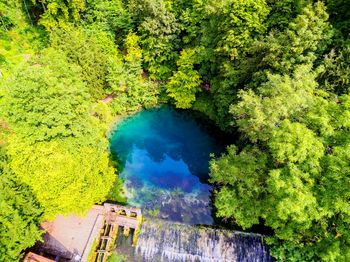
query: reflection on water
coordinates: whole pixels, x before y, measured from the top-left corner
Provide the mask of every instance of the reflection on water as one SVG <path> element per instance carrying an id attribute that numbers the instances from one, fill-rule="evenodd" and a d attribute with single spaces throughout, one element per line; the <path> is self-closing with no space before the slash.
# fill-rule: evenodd
<path id="1" fill-rule="evenodd" d="M 158 217 L 191 224 L 212 224 L 210 199 L 211 187 L 206 183 L 208 176 L 208 163 L 211 153 L 219 153 L 219 148 L 215 140 L 204 132 L 193 119 L 186 115 L 165 107 L 141 112 L 129 118 L 118 125 L 111 138 L 111 152 L 119 160 L 121 167 L 121 177 L 125 179 L 125 188 L 129 204 L 141 207 Z"/>

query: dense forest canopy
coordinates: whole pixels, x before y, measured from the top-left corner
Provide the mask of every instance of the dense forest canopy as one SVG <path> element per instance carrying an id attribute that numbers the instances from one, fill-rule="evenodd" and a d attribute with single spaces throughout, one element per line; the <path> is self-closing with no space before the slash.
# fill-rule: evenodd
<path id="1" fill-rule="evenodd" d="M 0 261 L 18 261 L 23 251 L 40 239 L 39 223 L 60 214 L 84 213 L 95 203 L 120 197 L 119 182 L 109 156 L 107 134 L 110 126 L 117 115 L 123 115 L 167 102 L 178 108 L 199 111 L 224 131 L 238 133 L 236 144 L 228 146 L 226 153 L 210 162 L 210 181 L 215 184 L 215 206 L 219 217 L 248 231 L 255 225 L 265 226 L 271 234 L 266 238 L 273 256 L 279 261 L 350 261 L 350 0 L 207 0 L 0 0 Z"/>

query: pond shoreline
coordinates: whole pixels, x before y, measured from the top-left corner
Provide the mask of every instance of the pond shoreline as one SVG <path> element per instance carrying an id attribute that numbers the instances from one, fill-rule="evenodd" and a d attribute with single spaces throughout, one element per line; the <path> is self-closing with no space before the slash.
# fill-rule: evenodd
<path id="1" fill-rule="evenodd" d="M 211 153 L 217 153 L 221 150 L 214 138 L 205 133 L 205 130 L 190 113 L 181 111 L 166 105 L 161 105 L 148 110 L 143 110 L 115 118 L 113 124 L 110 128 L 108 133 L 111 155 L 120 172 L 119 178 L 124 179 L 124 189 L 129 200 L 129 204 L 145 208 L 153 213 L 160 213 L 158 217 L 178 221 L 191 221 L 192 211 L 184 211 L 190 206 L 196 206 L 197 219 L 191 223 L 213 224 L 211 211 L 208 214 L 206 210 L 211 210 L 211 186 L 207 182 L 209 170 L 209 162 Z M 155 162 L 149 156 L 162 159 Z M 157 195 L 147 195 L 154 191 L 158 191 Z M 201 222 L 200 214 L 203 214 L 203 221 Z M 138 148 L 132 149 L 132 145 L 136 145 Z M 131 161 L 131 151 L 134 157 Z M 139 169 L 139 164 L 145 167 Z M 132 129 L 128 130 L 128 124 Z M 165 214 L 171 210 L 171 214 Z M 157 189 L 153 186 L 161 187 Z M 134 197 L 135 193 L 139 197 Z M 157 200 L 153 201 L 154 196 Z"/>

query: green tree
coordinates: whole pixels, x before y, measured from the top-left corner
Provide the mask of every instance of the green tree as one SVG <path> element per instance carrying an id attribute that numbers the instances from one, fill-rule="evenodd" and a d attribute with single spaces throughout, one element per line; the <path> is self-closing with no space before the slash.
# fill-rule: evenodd
<path id="1" fill-rule="evenodd" d="M 212 21 L 217 28 L 217 32 L 213 31 L 218 35 L 213 39 L 216 39 L 215 55 L 224 55 L 233 60 L 244 53 L 245 49 L 253 40 L 257 36 L 266 31 L 264 21 L 270 11 L 265 0 L 261 0 L 255 1 L 251 0 L 245 1 L 240 0 L 228 1 L 209 1 L 207 8 L 214 17 Z M 203 35 L 204 39 L 209 36 Z"/>
<path id="2" fill-rule="evenodd" d="M 131 74 L 140 75 L 142 72 L 142 51 L 139 45 L 139 36 L 133 32 L 131 30 L 126 37 L 124 45 L 125 45 L 125 49 L 126 53 L 124 59 L 127 67 Z"/>
<path id="3" fill-rule="evenodd" d="M 324 50 L 331 35 L 330 27 L 327 21 L 328 16 L 324 4 L 319 2 L 315 4 L 307 6 L 303 10 L 288 26 L 284 31 L 271 30 L 267 36 L 261 37 L 255 40 L 251 37 L 249 41 L 243 43 L 245 52 L 241 52 L 241 57 L 230 63 L 225 65 L 224 74 L 212 81 L 211 95 L 215 107 L 217 122 L 222 128 L 227 128 L 232 122 L 228 113 L 230 105 L 237 102 L 237 94 L 239 94 L 239 89 L 250 88 L 256 88 L 261 84 L 267 81 L 267 75 L 269 72 L 289 75 L 292 74 L 296 66 L 307 63 L 313 63 L 316 59 Z M 259 29 L 263 28 L 263 24 Z M 255 34 L 256 38 L 259 35 Z M 253 25 L 257 24 L 252 22 Z"/>
<path id="4" fill-rule="evenodd" d="M 268 74 L 268 82 L 262 85 L 255 91 L 241 91 L 239 103 L 230 107 L 243 138 L 249 140 L 243 142 L 241 148 L 233 146 L 228 148 L 228 153 L 211 162 L 211 181 L 221 186 L 216 195 L 215 205 L 218 209 L 218 215 L 231 219 L 244 228 L 249 228 L 263 220 L 264 225 L 273 229 L 274 235 L 267 240 L 272 245 L 271 254 L 281 261 L 346 261 L 349 257 L 349 213 L 347 209 L 350 195 L 346 193 L 340 183 L 347 184 L 349 179 L 347 171 L 350 167 L 349 156 L 349 97 L 345 96 L 337 98 L 317 88 L 317 72 L 313 72 L 310 65 L 297 66 L 292 76 Z"/>
<path id="5" fill-rule="evenodd" d="M 330 16 L 330 21 L 337 31 L 336 41 L 341 40 L 345 40 L 349 38 L 350 29 L 350 15 L 348 11 L 350 7 L 350 5 L 349 1 L 345 0 L 328 0 L 324 1 L 326 2 Z"/>
<path id="6" fill-rule="evenodd" d="M 249 90 L 246 91 L 242 90 L 239 94 L 240 102 L 231 106 L 230 112 L 235 115 L 236 123 L 240 131 L 253 142 L 260 140 L 264 141 L 268 140 L 274 127 L 279 126 L 283 120 L 294 117 L 307 109 L 314 98 L 317 85 L 315 78 L 317 74 L 311 71 L 311 65 L 302 65 L 296 69 L 292 77 L 288 75 L 268 74 L 267 76 L 269 81 L 261 85 L 256 92 Z"/>
<path id="7" fill-rule="evenodd" d="M 247 65 L 243 64 L 243 70 L 248 67 L 248 73 L 252 74 L 254 82 L 258 85 L 266 80 L 266 71 L 284 74 L 293 72 L 297 65 L 308 63 L 313 63 L 319 55 L 323 53 L 332 35 L 332 31 L 328 22 L 328 16 L 325 5 L 321 2 L 316 2 L 315 4 L 306 6 L 303 10 L 288 26 L 283 32 L 271 31 L 268 36 L 259 41 L 255 41 L 249 49 L 248 54 L 251 59 L 247 60 Z"/>
<path id="8" fill-rule="evenodd" d="M 265 207 L 264 199 L 266 183 L 264 177 L 266 173 L 266 166 L 268 162 L 268 155 L 263 152 L 257 147 L 248 147 L 239 152 L 236 146 L 232 145 L 227 148 L 227 154 L 222 155 L 219 159 L 210 161 L 210 181 L 215 183 L 220 186 L 220 190 L 215 195 L 215 206 L 217 210 L 216 216 L 231 218 L 236 223 L 244 228 L 248 228 L 255 224 L 259 224 L 259 218 Z"/>
<path id="9" fill-rule="evenodd" d="M 318 79 L 318 81 L 324 89 L 334 92 L 338 94 L 348 94 L 350 91 L 350 47 L 346 47 L 339 51 L 331 50 L 331 52 L 325 56 L 323 65 L 325 67 L 322 73 Z"/>
<path id="10" fill-rule="evenodd" d="M 100 1 L 92 0 L 88 0 L 86 4 L 86 9 L 83 14 L 83 23 L 93 27 L 98 28 L 106 32 L 110 32 L 114 34 L 116 39 L 117 43 L 122 43 L 127 33 L 133 28 L 132 19 L 127 7 L 122 0 L 98 0 Z"/>
<path id="11" fill-rule="evenodd" d="M 172 1 L 154 0 L 131 0 L 129 4 L 130 13 L 134 18 L 139 33 L 141 37 L 141 46 L 143 50 L 144 63 L 152 79 L 165 79 L 171 75 L 171 71 L 174 69 L 177 56 L 176 50 L 179 48 L 179 41 L 180 25 L 172 9 Z"/>
<path id="12" fill-rule="evenodd" d="M 45 218 L 52 218 L 58 214 L 81 213 L 90 208 L 92 204 L 103 201 L 110 189 L 115 179 L 114 169 L 111 165 L 107 151 L 107 140 L 97 119 L 93 118 L 90 114 L 91 105 L 86 86 L 79 78 L 80 69 L 76 66 L 68 64 L 63 54 L 52 50 L 48 50 L 30 64 L 26 63 L 18 67 L 13 76 L 6 80 L 4 84 L 6 91 L 3 101 L 3 108 L 12 133 L 8 138 L 7 153 L 9 157 L 9 167 L 20 182 L 29 185 L 38 200 L 45 210 Z"/>
<path id="13" fill-rule="evenodd" d="M 196 53 L 196 49 L 184 49 L 181 53 L 178 61 L 177 62 L 178 69 L 169 80 L 169 81 L 166 85 L 166 89 L 169 97 L 174 98 L 176 107 L 181 108 L 190 108 L 192 103 L 196 100 L 196 93 L 201 90 L 200 87 L 201 83 L 200 74 L 194 68 Z"/>
<path id="14" fill-rule="evenodd" d="M 46 32 L 41 28 L 37 27 L 33 27 L 31 23 L 32 15 L 28 14 L 22 6 L 23 2 L 16 0 L 0 0 L 0 71 L 0 75 L 3 76 L 10 75 L 14 66 L 26 59 L 36 52 L 44 48 L 47 42 Z"/>
<path id="15" fill-rule="evenodd" d="M 125 55 L 123 56 L 119 55 L 110 65 L 109 69 L 108 82 L 111 88 L 110 92 L 113 94 L 114 98 L 112 102 L 112 106 L 115 113 L 120 114 L 127 112 L 132 112 L 141 109 L 142 107 L 149 108 L 157 104 L 158 89 L 156 84 L 151 82 L 144 76 L 142 67 L 143 53 L 139 45 L 139 37 L 134 32 L 130 31 L 125 39 L 124 45 L 125 49 L 124 51 Z"/>
<path id="16" fill-rule="evenodd" d="M 51 47 L 62 51 L 67 56 L 69 63 L 74 63 L 80 66 L 82 70 L 81 72 L 82 78 L 88 87 L 90 93 L 93 98 L 102 98 L 107 94 L 106 89 L 108 89 L 107 76 L 108 78 L 108 70 L 110 62 L 116 59 L 118 51 L 113 41 L 112 36 L 105 32 L 99 30 L 89 29 L 85 29 L 81 27 L 68 26 L 63 28 L 57 28 L 52 31 L 50 39 L 51 41 Z"/>
<path id="17" fill-rule="evenodd" d="M 4 145 L 5 144 L 5 140 L 9 132 L 7 125 L 4 121 L 0 119 L 0 146 Z"/>
<path id="18" fill-rule="evenodd" d="M 286 27 L 288 27 L 288 24 L 298 15 L 302 12 L 303 8 L 312 3 L 312 1 L 308 0 L 286 0 L 282 1 L 276 0 L 267 0 L 267 2 L 271 10 L 268 17 L 267 22 L 269 28 L 279 29 L 283 30 Z"/>
<path id="19" fill-rule="evenodd" d="M 9 162 L 9 166 L 13 171 L 14 175 L 23 183 L 29 185 L 38 200 L 45 210 L 45 218 L 52 219 L 58 214 L 67 214 L 76 213 L 81 214 L 90 209 L 93 204 L 104 201 L 115 180 L 114 170 L 110 162 L 108 154 L 106 150 L 107 145 L 106 141 L 96 141 L 96 145 L 82 145 L 72 139 L 49 141 L 51 142 L 40 142 L 33 145 L 15 136 L 10 138 L 8 148 Z"/>
<path id="20" fill-rule="evenodd" d="M 266 29 L 265 21 L 269 12 L 269 8 L 265 0 L 251 1 L 229 0 L 231 1 L 195 1 L 183 3 L 184 9 L 180 16 L 180 21 L 184 23 L 182 35 L 184 43 L 192 48 L 196 48 L 198 52 L 196 60 L 200 63 L 195 67 L 200 74 L 204 84 L 206 91 L 198 94 L 196 101 L 193 104 L 193 108 L 202 112 L 207 115 L 219 125 L 223 129 L 227 128 L 230 121 L 228 112 L 230 104 L 234 101 L 241 82 L 240 69 L 240 64 L 246 59 L 245 54 L 254 40 L 265 33 Z"/>
<path id="21" fill-rule="evenodd" d="M 89 114 L 90 98 L 85 86 L 82 82 L 79 77 L 81 71 L 79 67 L 68 64 L 63 54 L 50 49 L 49 51 L 36 61 L 20 65 L 18 67 L 3 85 L 6 91 L 4 99 L 4 112 L 8 122 L 16 133 L 34 142 L 70 137 L 82 137 L 91 135 L 92 131 L 91 119 L 89 122 Z"/>
<path id="22" fill-rule="evenodd" d="M 181 14 L 180 18 L 184 25 L 183 41 L 186 43 L 196 44 L 200 51 L 199 55 L 201 60 L 201 74 L 215 78 L 219 73 L 220 77 L 225 77 L 229 69 L 236 66 L 239 59 L 243 57 L 246 51 L 255 38 L 265 33 L 266 27 L 264 23 L 269 12 L 269 8 L 265 0 L 251 1 L 232 0 L 228 1 L 221 0 L 219 1 L 192 1 L 192 5 L 186 8 Z"/>
<path id="23" fill-rule="evenodd" d="M 43 209 L 42 209 L 29 187 L 21 183 L 14 179 L 12 174 L 5 171 L 5 156 L 2 148 L 0 144 L 0 261 L 19 261 L 23 250 L 32 246 L 36 241 L 40 239 L 42 233 L 39 229 L 39 223 L 41 222 Z"/>
<path id="24" fill-rule="evenodd" d="M 80 17 L 80 13 L 84 10 L 86 5 L 85 0 L 31 0 L 34 7 L 41 12 L 40 23 L 46 27 L 49 30 L 59 25 L 64 25 L 69 22 L 75 22 L 79 21 Z"/>

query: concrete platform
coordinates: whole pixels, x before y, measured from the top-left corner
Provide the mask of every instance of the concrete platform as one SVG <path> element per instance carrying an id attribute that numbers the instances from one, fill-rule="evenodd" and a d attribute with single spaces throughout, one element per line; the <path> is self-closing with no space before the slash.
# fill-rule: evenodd
<path id="1" fill-rule="evenodd" d="M 55 220 L 50 222 L 46 222 L 41 225 L 46 232 L 43 237 L 43 242 L 38 244 L 35 249 L 39 254 L 44 254 L 59 257 L 59 261 L 77 261 L 86 262 L 87 260 L 95 240 L 99 243 L 101 237 L 107 237 L 107 241 L 112 241 L 111 236 L 104 236 L 102 230 L 105 224 L 114 227 L 122 226 L 127 229 L 131 228 L 135 229 L 139 227 L 139 220 L 142 216 L 140 209 L 105 203 L 103 206 L 96 205 L 91 209 L 85 217 L 78 217 L 73 215 L 65 217 L 66 216 L 57 216 Z"/>
<path id="2" fill-rule="evenodd" d="M 59 216 L 52 222 L 46 222 L 41 225 L 46 232 L 43 238 L 44 242 L 39 246 L 44 250 L 65 259 L 82 258 L 84 257 L 85 260 L 81 259 L 81 261 L 85 261 L 90 250 L 94 240 L 103 226 L 104 220 L 104 210 L 103 206 L 94 206 L 85 217 L 81 218 L 73 215 L 67 217 Z"/>

